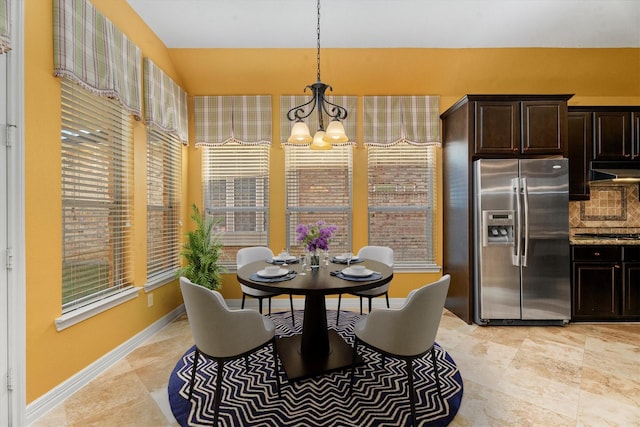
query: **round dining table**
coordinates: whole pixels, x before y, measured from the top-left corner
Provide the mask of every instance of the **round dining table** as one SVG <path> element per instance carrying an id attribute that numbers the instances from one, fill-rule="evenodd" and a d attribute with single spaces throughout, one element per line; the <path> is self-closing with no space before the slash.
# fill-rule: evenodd
<path id="1" fill-rule="evenodd" d="M 366 259 L 358 264 L 376 273 L 369 278 L 357 278 L 357 280 L 348 280 L 335 274 L 347 266 L 331 262 L 325 266 L 302 273 L 300 263 L 287 265 L 281 267 L 296 272 L 295 276 L 287 280 L 273 281 L 256 280 L 255 274 L 270 265 L 266 260 L 250 263 L 237 270 L 237 278 L 240 283 L 259 290 L 281 294 L 301 295 L 305 297 L 302 333 L 276 339 L 276 348 L 288 379 L 292 381 L 316 376 L 351 366 L 352 360 L 352 347 L 333 329 L 329 329 L 327 324 L 325 296 L 368 290 L 388 283 L 393 277 L 393 269 L 381 262 Z"/>

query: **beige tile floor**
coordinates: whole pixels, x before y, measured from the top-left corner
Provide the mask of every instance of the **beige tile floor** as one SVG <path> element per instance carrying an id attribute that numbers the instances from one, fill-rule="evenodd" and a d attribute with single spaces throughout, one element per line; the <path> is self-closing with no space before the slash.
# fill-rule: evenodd
<path id="1" fill-rule="evenodd" d="M 460 368 L 464 384 L 463 402 L 451 426 L 640 426 L 640 324 L 571 324 L 565 327 L 483 327 L 468 325 L 445 310 L 436 340 L 449 352 Z M 177 426 L 169 408 L 166 389 L 169 376 L 177 360 L 192 343 L 186 316 L 183 316 L 162 330 L 106 372 L 54 409 L 33 423 L 33 427 L 54 426 L 125 426 L 146 427 Z"/>

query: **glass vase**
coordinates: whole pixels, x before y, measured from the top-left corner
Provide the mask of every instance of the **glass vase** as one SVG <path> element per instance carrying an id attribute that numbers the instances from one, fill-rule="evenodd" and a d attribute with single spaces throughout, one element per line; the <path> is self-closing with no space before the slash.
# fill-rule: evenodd
<path id="1" fill-rule="evenodd" d="M 312 270 L 317 270 L 320 266 L 320 256 L 318 252 L 316 251 L 312 251 L 314 252 L 310 252 L 310 266 Z"/>

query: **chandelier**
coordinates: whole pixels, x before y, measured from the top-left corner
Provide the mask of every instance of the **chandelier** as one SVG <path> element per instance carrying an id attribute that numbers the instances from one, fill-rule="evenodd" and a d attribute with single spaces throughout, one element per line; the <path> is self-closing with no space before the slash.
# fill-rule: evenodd
<path id="1" fill-rule="evenodd" d="M 317 81 L 313 84 L 306 86 L 304 91 L 310 88 L 312 95 L 310 100 L 289 110 L 287 114 L 288 121 L 294 122 L 288 142 L 302 144 L 311 143 L 310 148 L 320 150 L 327 150 L 332 148 L 331 143 L 347 142 L 348 138 L 345 133 L 344 127 L 341 121 L 347 118 L 347 110 L 339 105 L 332 103 L 325 98 L 325 93 L 328 88 L 332 92 L 332 87 L 322 82 L 320 78 L 320 0 L 317 0 Z M 303 120 L 311 115 L 317 109 L 318 121 L 318 129 L 312 138 L 308 127 Z M 323 119 L 323 111 L 331 120 L 325 132 Z M 310 110 L 305 113 L 306 106 L 311 106 Z"/>

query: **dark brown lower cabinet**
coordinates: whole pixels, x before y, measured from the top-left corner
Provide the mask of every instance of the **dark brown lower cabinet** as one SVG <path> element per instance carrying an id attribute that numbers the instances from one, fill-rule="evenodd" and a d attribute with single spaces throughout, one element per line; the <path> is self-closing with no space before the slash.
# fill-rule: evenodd
<path id="1" fill-rule="evenodd" d="M 624 246 L 623 263 L 623 287 L 624 291 L 623 300 L 623 316 L 631 316 L 640 319 L 640 246 Z"/>
<path id="2" fill-rule="evenodd" d="M 572 247 L 572 289 L 573 293 L 572 316 L 572 321 L 640 320 L 640 246 L 604 246 L 583 245 Z"/>

